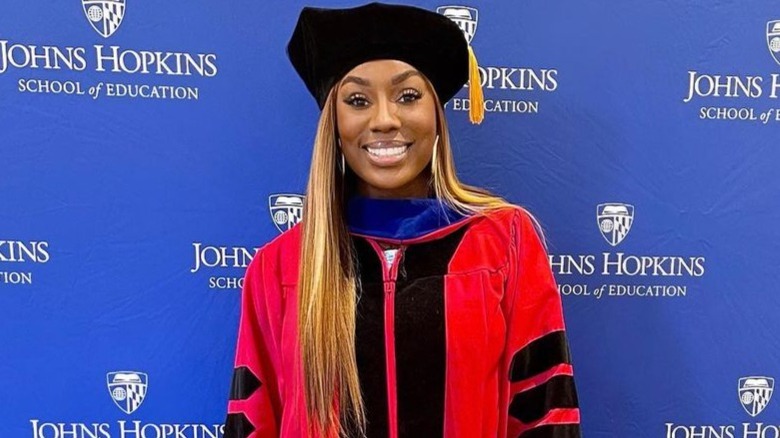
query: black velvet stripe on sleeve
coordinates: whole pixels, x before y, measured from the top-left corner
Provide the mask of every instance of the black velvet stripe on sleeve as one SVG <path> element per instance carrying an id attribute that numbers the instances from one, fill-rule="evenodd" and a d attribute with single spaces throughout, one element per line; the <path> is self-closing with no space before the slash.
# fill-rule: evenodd
<path id="1" fill-rule="evenodd" d="M 575 385 L 572 376 L 566 375 L 560 375 L 552 378 L 543 384 L 519 393 L 514 396 L 509 407 L 509 414 L 524 423 L 530 423 L 539 420 L 552 409 L 569 408 L 578 408 L 578 400 Z"/>
<path id="2" fill-rule="evenodd" d="M 519 438 L 581 438 L 581 432 L 579 424 L 566 424 L 564 425 L 546 425 L 531 429 L 521 434 Z"/>
<path id="3" fill-rule="evenodd" d="M 261 385 L 260 381 L 249 368 L 245 366 L 241 366 L 234 369 L 234 370 L 230 392 L 230 400 L 244 400 L 250 397 Z"/>
<path id="4" fill-rule="evenodd" d="M 245 438 L 255 431 L 255 428 L 248 419 L 244 413 L 232 413 L 227 415 L 224 432 L 224 438 Z"/>
<path id="5" fill-rule="evenodd" d="M 571 364 L 571 359 L 565 332 L 561 330 L 550 333 L 534 341 L 516 353 L 513 357 L 510 369 L 510 374 L 509 378 L 511 382 L 517 382 L 528 378 L 547 370 L 552 367 L 559 364 Z"/>

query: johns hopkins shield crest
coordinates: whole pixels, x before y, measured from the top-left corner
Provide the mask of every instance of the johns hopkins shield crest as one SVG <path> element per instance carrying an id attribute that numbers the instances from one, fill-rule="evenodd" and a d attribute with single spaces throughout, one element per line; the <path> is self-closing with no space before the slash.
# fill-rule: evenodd
<path id="1" fill-rule="evenodd" d="M 612 246 L 616 246 L 625 239 L 632 225 L 634 216 L 634 208 L 631 204 L 615 203 L 606 203 L 597 205 L 597 221 L 600 232 L 607 242 Z"/>
<path id="2" fill-rule="evenodd" d="M 148 377 L 146 373 L 131 371 L 107 372 L 107 384 L 110 395 L 115 404 L 125 413 L 130 414 L 139 408 L 144 399 L 147 392 L 148 382 Z"/>
<path id="3" fill-rule="evenodd" d="M 449 18 L 457 24 L 463 32 L 468 42 L 470 44 L 475 34 L 478 22 L 478 13 L 477 9 L 469 7 L 451 5 L 453 6 L 441 6 L 437 8 L 437 12 Z"/>
<path id="4" fill-rule="evenodd" d="M 125 0 L 82 0 L 82 5 L 87 18 L 93 29 L 106 38 L 112 35 L 120 27 L 125 11 Z"/>
<path id="5" fill-rule="evenodd" d="M 757 376 L 752 376 L 739 379 L 738 393 L 741 404 L 748 414 L 754 417 L 761 413 L 770 401 L 773 391 L 774 383 L 774 379 L 769 377 Z"/>
<path id="6" fill-rule="evenodd" d="M 269 196 L 269 208 L 274 224 L 281 233 L 291 228 L 302 219 L 304 196 L 295 194 L 275 194 Z"/>
<path id="7" fill-rule="evenodd" d="M 767 41 L 770 52 L 776 62 L 780 65 L 780 20 L 774 20 L 767 23 Z"/>

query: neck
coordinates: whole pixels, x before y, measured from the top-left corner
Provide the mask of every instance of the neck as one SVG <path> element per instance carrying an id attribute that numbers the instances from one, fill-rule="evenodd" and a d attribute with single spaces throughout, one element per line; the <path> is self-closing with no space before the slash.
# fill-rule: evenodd
<path id="1" fill-rule="evenodd" d="M 406 185 L 400 187 L 389 189 L 385 189 L 372 186 L 362 180 L 358 180 L 357 187 L 357 194 L 363 197 L 381 199 L 398 199 L 421 198 L 426 198 L 430 197 L 430 191 L 429 184 L 430 178 L 424 175 L 425 172 Z"/>

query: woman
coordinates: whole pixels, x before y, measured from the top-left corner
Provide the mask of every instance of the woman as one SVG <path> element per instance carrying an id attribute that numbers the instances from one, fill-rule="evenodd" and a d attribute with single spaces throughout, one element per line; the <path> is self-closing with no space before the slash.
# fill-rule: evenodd
<path id="1" fill-rule="evenodd" d="M 302 223 L 262 247 L 247 270 L 225 437 L 367 436 L 372 437 L 579 437 L 579 413 L 560 300 L 542 243 L 530 214 L 487 192 L 461 183 L 456 175 L 442 106 L 469 80 L 472 103 L 480 100 L 476 60 L 457 25 L 444 16 L 418 8 L 374 3 L 351 9 L 303 8 L 287 50 L 291 61 L 323 111 L 317 129 Z M 480 105 L 472 104 L 472 121 L 481 121 Z"/>

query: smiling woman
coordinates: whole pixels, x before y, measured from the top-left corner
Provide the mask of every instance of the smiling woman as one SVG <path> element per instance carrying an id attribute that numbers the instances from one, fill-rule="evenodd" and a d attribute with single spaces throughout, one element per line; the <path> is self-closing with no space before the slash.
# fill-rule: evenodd
<path id="1" fill-rule="evenodd" d="M 313 149 L 302 222 L 259 249 L 247 270 L 242 297 L 242 310 L 225 435 L 230 438 L 303 437 L 575 437 L 580 436 L 578 403 L 560 299 L 537 223 L 528 212 L 482 189 L 462 183 L 457 177 L 443 105 L 468 83 L 472 122 L 481 122 L 483 106 L 476 59 L 458 25 L 445 16 L 414 7 L 374 3 L 350 9 L 303 8 L 287 49 L 291 62 L 322 110 Z"/>
<path id="2" fill-rule="evenodd" d="M 356 190 L 360 195 L 378 198 L 406 198 L 425 197 L 429 196 L 430 166 L 434 144 L 438 139 L 436 125 L 436 102 L 433 96 L 433 89 L 419 72 L 407 63 L 395 60 L 377 60 L 361 64 L 350 71 L 340 83 L 336 108 L 339 146 L 349 168 L 357 175 Z"/>

